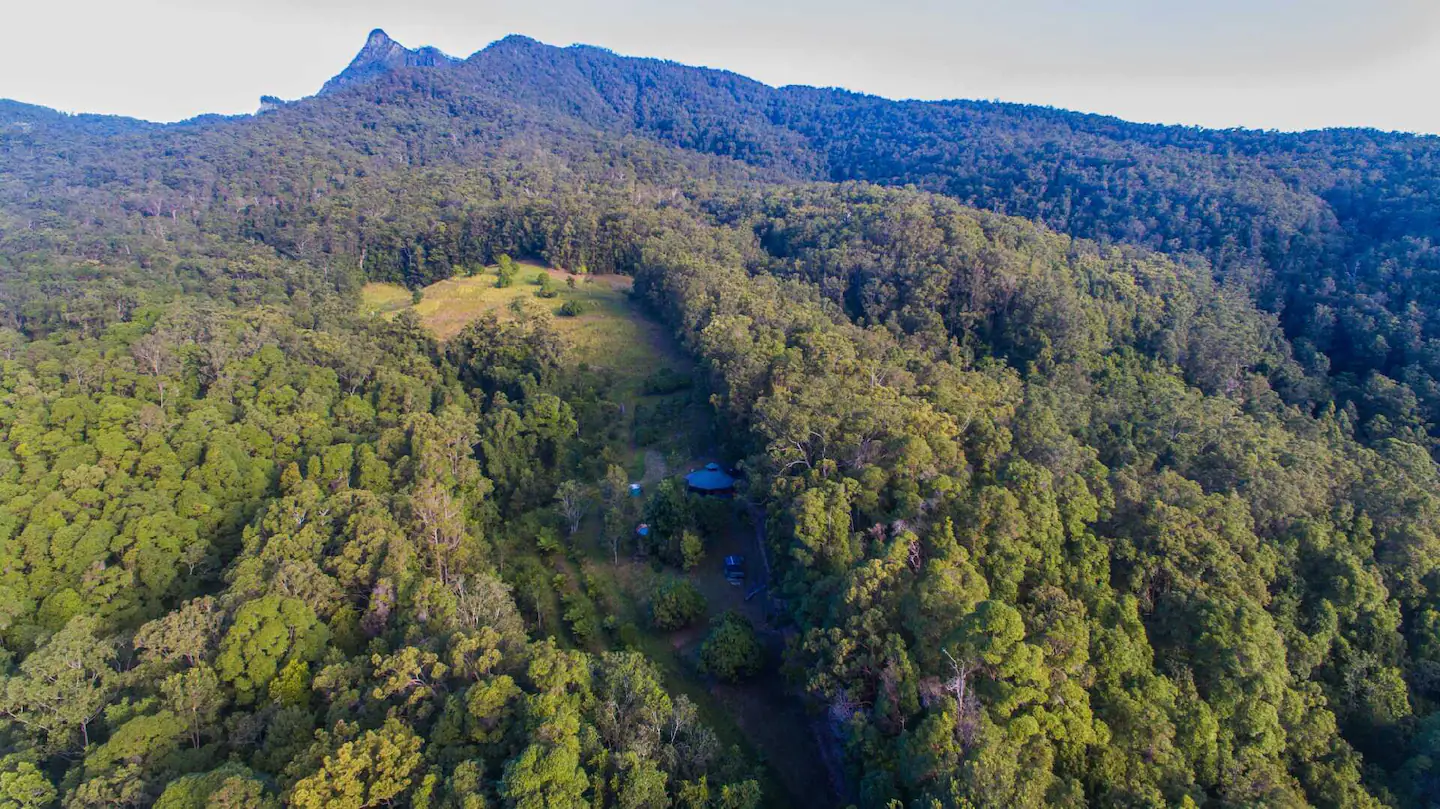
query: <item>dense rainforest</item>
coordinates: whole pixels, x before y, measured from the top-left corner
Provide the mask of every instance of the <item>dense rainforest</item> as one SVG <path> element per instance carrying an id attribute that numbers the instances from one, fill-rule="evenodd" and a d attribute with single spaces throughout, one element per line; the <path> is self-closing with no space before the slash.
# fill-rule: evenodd
<path id="1" fill-rule="evenodd" d="M 868 807 L 1173 806 L 1440 807 L 1440 268 L 1436 138 L 1351 130 L 1288 134 L 1147 126 L 1048 109 L 972 102 L 896 102 L 833 90 L 768 87 L 731 74 L 510 37 L 462 61 L 403 48 L 376 31 L 354 62 L 313 98 L 267 102 L 261 114 L 160 125 L 0 103 L 0 807 L 751 807 L 792 805 L 766 756 L 731 740 L 705 691 L 771 682 L 808 715 L 825 782 L 809 790 L 813 804 Z M 412 310 L 376 314 L 360 304 L 364 284 L 401 284 L 421 302 L 458 277 L 513 283 L 515 257 L 583 278 L 624 276 L 634 308 L 672 334 L 691 369 L 646 379 L 647 405 L 561 328 L 581 310 L 541 274 L 533 300 L 479 315 L 442 341 Z M 694 660 L 664 658 L 671 629 L 702 633 L 704 554 L 726 516 L 764 529 L 766 627 L 732 611 L 716 616 Z M 685 407 L 704 412 L 703 452 L 735 462 L 741 487 L 728 513 L 666 481 L 631 499 L 627 455 L 681 426 Z M 646 629 L 624 620 L 594 570 L 657 576 Z"/>

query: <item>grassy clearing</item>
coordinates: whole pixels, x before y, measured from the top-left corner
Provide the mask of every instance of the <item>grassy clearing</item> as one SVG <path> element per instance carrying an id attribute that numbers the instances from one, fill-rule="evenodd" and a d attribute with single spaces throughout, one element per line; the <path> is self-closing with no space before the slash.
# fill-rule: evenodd
<path id="1" fill-rule="evenodd" d="M 477 276 L 445 279 L 423 289 L 421 302 L 411 305 L 411 292 L 395 284 L 369 283 L 362 290 L 362 308 L 389 317 L 408 307 L 414 310 L 427 328 L 443 341 L 452 337 L 478 316 L 488 311 L 507 312 L 512 300 L 521 299 L 557 314 L 555 327 L 570 340 L 575 359 L 599 367 L 613 368 L 623 375 L 642 378 L 656 367 L 657 356 L 682 370 L 687 362 L 673 350 L 662 326 L 639 315 L 628 296 L 632 280 L 625 276 L 577 276 L 574 289 L 566 283 L 571 276 L 562 271 L 522 262 L 514 284 L 504 288 L 496 287 L 497 275 L 489 268 Z M 537 298 L 533 278 L 542 273 L 549 274 L 559 289 L 559 297 L 548 299 Z M 573 317 L 558 316 L 560 308 L 572 299 L 586 304 L 587 313 Z"/>
<path id="2" fill-rule="evenodd" d="M 370 313 L 385 315 L 391 315 L 411 305 L 412 301 L 412 292 L 401 285 L 385 283 L 368 283 L 361 290 L 362 304 L 362 311 Z"/>
<path id="3" fill-rule="evenodd" d="M 721 685 L 699 674 L 694 663 L 709 617 L 736 608 L 760 624 L 764 619 L 757 603 L 744 602 L 743 591 L 724 582 L 719 561 L 728 553 L 749 553 L 749 522 L 739 515 L 722 535 L 710 538 L 706 561 L 690 577 L 707 597 L 708 614 L 694 626 L 674 632 L 655 631 L 648 622 L 647 601 L 657 579 L 668 574 L 624 557 L 617 565 L 601 545 L 599 519 L 592 516 L 573 539 L 573 555 L 551 554 L 542 557 L 554 577 L 547 589 L 548 632 L 564 645 L 599 652 L 621 646 L 619 628 L 629 625 L 628 641 L 656 664 L 670 693 L 687 695 L 726 747 L 738 746 L 749 759 L 760 763 L 767 806 L 824 806 L 828 792 L 814 787 L 827 777 L 815 752 L 806 715 L 775 672 L 741 685 Z M 564 272 L 523 263 L 512 287 L 498 288 L 494 267 L 474 276 L 446 279 L 423 289 L 420 303 L 412 303 L 412 292 L 399 285 L 372 283 L 362 289 L 362 310 L 388 318 L 411 308 L 439 340 L 450 339 L 481 314 L 495 310 L 503 319 L 516 299 L 556 313 L 555 326 L 569 342 L 571 361 L 614 372 L 615 386 L 610 395 L 625 406 L 623 434 L 634 437 L 624 462 L 632 480 L 644 480 L 648 489 L 661 479 L 703 464 L 697 453 L 708 453 L 711 414 L 703 394 L 689 389 L 663 395 L 645 395 L 645 379 L 662 367 L 688 376 L 693 364 L 680 351 L 665 328 L 648 317 L 629 297 L 630 278 L 615 276 L 578 277 L 572 289 Z M 610 625 L 582 641 L 573 635 L 562 600 L 580 593 Z M 560 291 L 557 298 L 539 299 L 532 279 L 542 271 L 549 274 Z M 571 299 L 584 302 L 586 313 L 576 317 L 559 316 L 558 309 Z"/>
<path id="4" fill-rule="evenodd" d="M 408 308 L 416 312 L 424 325 L 442 341 L 452 338 L 481 314 L 493 311 L 506 318 L 514 300 L 555 313 L 554 325 L 569 343 L 571 361 L 615 372 L 614 398 L 625 405 L 626 429 L 632 428 L 637 413 L 666 422 L 657 439 L 663 450 L 689 452 L 691 447 L 682 441 L 700 427 L 690 422 L 706 420 L 705 409 L 664 403 L 684 396 L 646 396 L 643 392 L 645 378 L 662 366 L 687 375 L 693 364 L 678 348 L 665 328 L 646 315 L 628 295 L 633 280 L 626 276 L 575 276 L 576 286 L 569 287 L 567 272 L 523 261 L 511 287 L 496 287 L 497 275 L 493 266 L 474 276 L 445 279 L 422 289 L 420 303 L 412 303 L 412 291 L 396 284 L 368 283 L 361 290 L 361 310 L 389 318 Z M 534 280 L 539 273 L 549 274 L 558 289 L 558 298 L 537 298 Z M 643 451 L 638 446 L 626 464 L 639 478 L 644 468 Z M 585 304 L 585 313 L 578 316 L 560 316 L 559 309 L 571 300 Z"/>

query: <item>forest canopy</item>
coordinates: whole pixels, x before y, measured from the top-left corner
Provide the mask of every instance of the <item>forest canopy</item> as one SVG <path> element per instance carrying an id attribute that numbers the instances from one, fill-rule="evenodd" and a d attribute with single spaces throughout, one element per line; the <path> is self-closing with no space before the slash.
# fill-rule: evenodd
<path id="1" fill-rule="evenodd" d="M 246 116 L 157 125 L 0 104 L 0 807 L 759 807 L 795 799 L 705 695 L 760 688 L 794 703 L 815 739 L 813 804 L 870 807 L 1207 806 L 1433 807 L 1440 804 L 1440 342 L 1435 139 L 1358 130 L 1287 134 L 1144 126 L 1047 109 L 968 102 L 894 102 L 829 90 L 767 87 L 733 75 L 510 37 L 464 61 L 358 70 L 314 97 Z M 627 276 L 612 289 L 680 347 L 683 366 L 649 366 L 632 382 L 580 358 L 568 329 L 602 315 L 572 293 L 595 276 Z M 694 432 L 742 477 L 736 503 L 702 502 L 669 478 L 632 499 L 628 463 L 668 436 Z M 439 342 L 404 299 L 392 313 L 362 306 L 363 284 L 398 283 L 417 305 L 437 282 L 492 274 L 483 288 L 520 296 Z M 765 584 L 739 595 L 764 621 L 713 605 L 714 540 L 727 519 L 763 541 Z M 645 574 L 641 617 L 628 623 L 610 584 Z M 691 637 L 693 660 L 674 654 L 670 638 Z"/>

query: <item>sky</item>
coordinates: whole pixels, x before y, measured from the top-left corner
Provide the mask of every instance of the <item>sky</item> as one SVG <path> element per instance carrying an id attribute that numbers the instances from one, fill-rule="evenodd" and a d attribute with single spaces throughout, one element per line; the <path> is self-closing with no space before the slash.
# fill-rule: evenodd
<path id="1" fill-rule="evenodd" d="M 1440 134 L 1440 112 L 1432 88 L 1440 72 L 1440 4 L 1431 0 L 926 0 L 733 0 L 724 3 L 670 0 L 209 0 L 0 0 L 7 35 L 0 49 L 0 96 L 74 112 L 110 113 L 168 122 L 204 113 L 253 113 L 262 94 L 292 99 L 311 94 L 348 63 L 374 27 L 410 48 L 429 44 L 463 57 L 512 32 L 553 44 L 592 43 L 618 52 L 731 70 L 770 84 L 835 86 L 895 98 L 976 98 L 1042 104 L 1150 122 L 1292 130 L 1346 125 Z"/>

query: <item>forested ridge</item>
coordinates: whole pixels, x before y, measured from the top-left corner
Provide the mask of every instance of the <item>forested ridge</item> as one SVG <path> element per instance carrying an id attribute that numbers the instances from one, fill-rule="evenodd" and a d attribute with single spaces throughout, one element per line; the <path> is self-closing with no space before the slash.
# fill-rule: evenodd
<path id="1" fill-rule="evenodd" d="M 1048 109 L 976 102 L 896 102 L 831 90 L 767 87 L 736 75 L 509 37 L 462 61 L 404 49 L 379 33 L 323 93 L 255 115 L 163 125 L 0 104 L 0 807 L 99 806 L 751 807 L 789 805 L 764 756 L 721 740 L 708 708 L 676 690 L 676 664 L 697 682 L 777 681 L 808 714 L 830 775 L 809 797 L 862 807 L 1137 806 L 1440 806 L 1440 407 L 1433 138 L 1350 130 L 1291 134 L 1147 126 Z M 416 291 L 453 276 L 512 284 L 516 256 L 568 271 L 571 288 L 593 274 L 632 276 L 634 302 L 674 333 L 695 371 L 645 380 L 662 398 L 640 411 L 613 370 L 578 361 L 546 301 L 564 293 L 540 278 L 534 301 L 487 314 L 442 343 L 408 310 L 387 319 L 359 307 L 361 284 L 390 281 Z M 712 419 L 711 450 L 744 470 L 740 495 L 767 528 L 770 614 L 762 638 L 738 612 L 718 617 L 693 661 L 661 660 L 645 635 L 695 623 L 716 508 L 667 481 L 632 501 L 626 455 L 671 432 L 692 403 Z M 649 629 L 629 624 L 590 569 L 654 571 Z"/>

